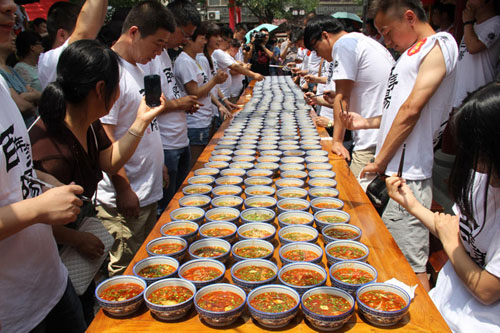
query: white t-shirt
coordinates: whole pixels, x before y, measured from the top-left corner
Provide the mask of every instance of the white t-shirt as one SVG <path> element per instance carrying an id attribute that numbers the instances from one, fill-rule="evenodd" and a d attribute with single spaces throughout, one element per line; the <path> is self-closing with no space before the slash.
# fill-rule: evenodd
<path id="1" fill-rule="evenodd" d="M 220 84 L 220 88 L 225 97 L 231 97 L 232 77 L 229 66 L 235 63 L 235 59 L 225 52 L 220 49 L 215 49 L 212 54 L 212 59 L 217 68 L 223 70 L 228 74 L 228 78 L 224 83 Z"/>
<path id="2" fill-rule="evenodd" d="M 465 216 L 461 216 L 458 207 L 454 205 L 454 211 L 460 218 L 460 236 L 463 244 L 470 257 L 475 261 L 477 265 L 500 279 L 500 189 L 487 184 L 487 174 L 475 173 L 475 179 L 472 191 L 474 215 L 476 222 L 469 222 Z M 453 332 L 479 332 L 483 333 L 494 332 L 499 332 L 500 326 L 500 302 L 498 301 L 491 305 L 484 305 L 476 300 L 458 276 L 449 260 L 439 273 L 436 285 L 429 293 L 436 306 Z M 484 219 L 484 201 L 488 202 L 486 219 Z M 485 198 L 484 193 L 487 185 L 488 187 L 488 199 Z"/>
<path id="3" fill-rule="evenodd" d="M 61 54 L 69 45 L 69 38 L 65 43 L 57 48 L 48 51 L 40 54 L 38 62 L 38 75 L 42 90 L 50 83 L 56 80 L 57 68 L 58 61 Z"/>
<path id="4" fill-rule="evenodd" d="M 312 51 L 308 57 L 308 70 L 311 75 L 318 75 L 319 69 L 319 65 L 321 61 L 322 58 L 320 56 L 319 57 L 315 51 Z"/>
<path id="5" fill-rule="evenodd" d="M 185 84 L 191 81 L 197 82 L 198 87 L 205 85 L 209 81 L 207 73 L 204 72 L 200 64 L 186 53 L 182 52 L 175 61 L 174 74 L 177 84 L 185 89 Z M 209 94 L 198 99 L 201 104 L 204 104 L 193 114 L 187 115 L 187 128 L 206 128 L 210 126 L 213 114 L 211 98 Z"/>
<path id="6" fill-rule="evenodd" d="M 136 150 L 124 167 L 132 189 L 139 198 L 140 207 L 144 207 L 157 201 L 163 197 L 162 180 L 163 153 L 160 133 L 157 119 L 155 118 L 146 130 Z M 108 115 L 101 118 L 101 123 L 115 126 L 113 135 L 115 140 L 119 140 L 128 130 L 136 118 L 138 108 L 140 104 L 144 87 L 144 73 L 141 68 L 120 58 L 120 96 L 111 109 Z M 116 207 L 116 192 L 109 176 L 104 172 L 104 178 L 98 185 L 97 200 L 99 204 Z"/>
<path id="7" fill-rule="evenodd" d="M 500 15 L 497 15 L 480 24 L 474 24 L 474 30 L 478 38 L 487 48 L 479 53 L 471 54 L 467 50 L 464 37 L 460 43 L 455 86 L 455 94 L 453 100 L 453 107 L 459 107 L 467 94 L 474 91 L 480 87 L 494 80 L 495 76 L 495 67 L 499 61 L 500 51 Z"/>
<path id="8" fill-rule="evenodd" d="M 160 114 L 157 118 L 161 136 L 163 149 L 168 150 L 180 149 L 189 146 L 189 140 L 187 134 L 187 119 L 185 110 L 175 110 Z M 178 86 L 173 73 L 173 65 L 166 49 L 161 54 L 145 65 L 138 65 L 148 74 L 157 74 L 161 76 L 162 91 L 166 98 L 170 100 L 181 98 L 186 95 L 183 89 Z"/>
<path id="9" fill-rule="evenodd" d="M 430 99 L 420 112 L 420 116 L 412 131 L 406 139 L 406 149 L 403 173 L 403 178 L 411 180 L 423 180 L 432 177 L 433 153 L 433 143 L 448 118 L 451 107 L 451 100 L 449 96 L 453 96 L 453 91 L 458 53 L 457 45 L 454 39 L 449 33 L 441 32 L 428 37 L 416 43 L 402 54 L 389 76 L 388 83 L 383 105 L 384 109 L 382 116 L 376 152 L 379 152 L 383 144 L 395 118 L 402 104 L 406 101 L 412 90 L 422 61 L 435 45 L 439 42 L 446 66 L 446 75 L 438 88 Z M 400 147 L 387 166 L 386 175 L 392 175 L 398 171 L 402 147 Z"/>
<path id="10" fill-rule="evenodd" d="M 208 60 L 204 54 L 205 53 L 200 53 L 196 55 L 196 60 L 200 65 L 203 72 L 206 73 L 208 81 L 212 80 L 218 69 L 217 64 L 212 58 L 213 69 L 211 69 Z M 216 98 L 218 98 L 218 92 L 221 88 L 221 84 L 216 84 L 209 92 Z M 218 116 L 219 112 L 218 106 L 211 101 L 212 117 Z"/>
<path id="11" fill-rule="evenodd" d="M 0 241 L 0 323 L 2 332 L 28 332 L 39 324 L 60 300 L 67 286 L 68 273 L 60 258 L 50 225 L 39 223 L 26 228 L 15 234 Z M 0 206 L 4 206 L 41 194 L 41 187 L 21 180 L 21 175 L 26 174 L 36 177 L 33 165 L 30 141 L 23 119 L 17 107 L 11 97 L 4 79 L 0 77 L 0 99 L 2 106 L 0 121 L 0 185 Z"/>
<path id="12" fill-rule="evenodd" d="M 332 77 L 332 80 L 349 80 L 354 81 L 350 98 L 350 106 L 348 111 L 357 113 L 366 118 L 378 116 L 382 114 L 383 102 L 387 80 L 394 61 L 390 53 L 381 45 L 372 39 L 360 33 L 353 33 L 346 34 L 339 38 L 332 49 L 332 57 L 334 65 Z M 362 150 L 376 147 L 378 129 L 367 130 L 353 131 L 354 150 Z"/>
<path id="13" fill-rule="evenodd" d="M 308 50 L 308 49 L 300 47 L 297 52 L 297 59 L 304 61 L 304 60 L 307 54 Z"/>

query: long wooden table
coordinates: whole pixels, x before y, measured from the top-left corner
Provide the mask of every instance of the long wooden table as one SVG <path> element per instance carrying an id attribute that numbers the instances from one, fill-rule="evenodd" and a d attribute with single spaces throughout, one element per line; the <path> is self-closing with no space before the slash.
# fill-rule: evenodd
<path id="1" fill-rule="evenodd" d="M 418 285 L 415 291 L 415 297 L 410 305 L 409 312 L 397 325 L 387 328 L 373 326 L 360 317 L 356 311 L 347 324 L 341 328 L 339 332 L 349 331 L 362 332 L 380 332 L 389 330 L 397 332 L 449 332 L 450 330 L 425 290 L 419 283 L 416 276 L 374 208 L 350 171 L 344 160 L 330 153 L 329 157 L 338 182 L 337 188 L 340 192 L 339 198 L 345 202 L 344 210 L 351 215 L 351 224 L 358 226 L 362 229 L 362 237 L 360 241 L 369 247 L 370 251 L 368 262 L 378 270 L 378 281 L 385 281 L 394 277 L 410 286 Z M 100 309 L 87 332 L 158 332 L 162 331 L 179 332 L 213 332 L 222 330 L 210 327 L 201 322 L 194 308 L 190 312 L 185 318 L 172 322 L 163 322 L 155 319 L 145 305 L 136 313 L 124 318 L 112 318 Z M 130 264 L 124 274 L 133 275 L 132 268 L 135 263 L 148 256 L 144 246 L 151 240 L 161 236 L 159 227 L 171 221 L 168 213 L 179 207 L 178 200 L 183 197 L 181 189 L 188 183 L 185 181 Z M 246 309 L 242 316 L 233 324 L 222 329 L 234 332 L 266 332 L 270 330 L 261 326 L 251 318 L 250 313 Z M 194 176 L 192 171 L 200 168 L 207 162 L 218 141 L 229 124 L 229 121 L 225 121 L 210 142 L 199 158 L 187 178 Z M 316 331 L 307 321 L 299 310 L 297 317 L 289 325 L 277 331 L 303 332 L 311 332 Z M 324 129 L 319 129 L 323 149 L 330 152 L 331 144 L 331 139 Z M 280 267 L 278 252 L 279 248 L 277 237 L 273 243 L 276 247 L 273 260 Z M 231 260 L 226 265 L 227 269 L 223 283 L 231 283 L 230 270 Z M 317 243 L 324 248 L 321 236 Z M 248 101 L 249 91 L 246 91 L 244 97 Z M 323 266 L 326 270 L 326 256 L 324 256 Z M 326 284 L 331 285 L 330 277 Z"/>

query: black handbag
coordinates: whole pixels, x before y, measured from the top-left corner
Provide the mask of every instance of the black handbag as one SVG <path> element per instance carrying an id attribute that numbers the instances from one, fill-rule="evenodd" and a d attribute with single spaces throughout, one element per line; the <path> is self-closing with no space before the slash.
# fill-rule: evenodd
<path id="1" fill-rule="evenodd" d="M 377 175 L 369 185 L 367 186 L 366 193 L 368 197 L 376 209 L 381 216 L 389 200 L 389 196 L 385 182 L 386 176 L 382 175 Z"/>

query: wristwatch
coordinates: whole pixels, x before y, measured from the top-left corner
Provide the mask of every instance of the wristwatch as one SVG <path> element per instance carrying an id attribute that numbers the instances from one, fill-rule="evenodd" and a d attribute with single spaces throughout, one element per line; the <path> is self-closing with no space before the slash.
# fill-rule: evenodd
<path id="1" fill-rule="evenodd" d="M 470 21 L 463 22 L 463 24 L 464 26 L 469 24 L 473 24 L 477 21 L 475 20 L 468 20 Z"/>

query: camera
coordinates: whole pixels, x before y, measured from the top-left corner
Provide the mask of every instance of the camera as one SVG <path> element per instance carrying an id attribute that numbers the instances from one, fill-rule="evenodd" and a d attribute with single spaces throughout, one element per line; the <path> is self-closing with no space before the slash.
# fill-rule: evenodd
<path id="1" fill-rule="evenodd" d="M 253 44 L 256 45 L 260 45 L 264 43 L 265 41 L 266 35 L 267 37 L 266 33 L 260 32 L 258 32 L 254 34 L 254 39 Z"/>

